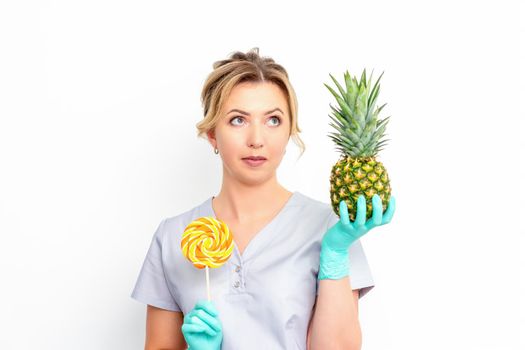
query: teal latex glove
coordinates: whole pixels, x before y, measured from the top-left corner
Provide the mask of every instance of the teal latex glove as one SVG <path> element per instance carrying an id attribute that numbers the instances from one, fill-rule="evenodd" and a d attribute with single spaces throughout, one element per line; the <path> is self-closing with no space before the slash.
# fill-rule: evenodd
<path id="1" fill-rule="evenodd" d="M 200 300 L 190 312 L 184 316 L 184 321 L 181 329 L 189 349 L 194 350 L 220 350 L 223 336 L 221 323 L 218 317 L 218 311 L 211 301 L 204 300 Z"/>
<path id="2" fill-rule="evenodd" d="M 350 222 L 348 214 L 348 208 L 345 201 L 340 201 L 339 206 L 340 219 L 337 223 L 330 227 L 323 237 L 321 246 L 320 265 L 318 279 L 340 279 L 349 275 L 349 269 L 348 252 L 350 245 L 360 238 L 370 230 L 375 227 L 389 223 L 391 220 L 395 211 L 395 198 L 391 195 L 387 209 L 383 215 L 382 199 L 377 194 L 372 197 L 373 214 L 371 218 L 365 222 L 366 214 L 366 200 L 363 195 L 359 196 L 357 203 L 356 221 Z"/>

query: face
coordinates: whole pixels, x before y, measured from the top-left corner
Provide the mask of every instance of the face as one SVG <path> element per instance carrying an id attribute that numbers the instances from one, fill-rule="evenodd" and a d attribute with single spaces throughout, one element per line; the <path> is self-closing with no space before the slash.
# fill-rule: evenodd
<path id="1" fill-rule="evenodd" d="M 213 147 L 218 149 L 222 158 L 225 174 L 233 177 L 242 182 L 251 184 L 263 182 L 274 176 L 283 157 L 289 140 L 290 126 L 287 101 L 285 95 L 276 84 L 268 82 L 243 82 L 233 88 L 221 111 L 221 116 L 215 130 L 208 132 L 209 141 Z M 258 166 L 251 165 L 242 158 L 251 156 L 261 156 L 267 159 Z"/>

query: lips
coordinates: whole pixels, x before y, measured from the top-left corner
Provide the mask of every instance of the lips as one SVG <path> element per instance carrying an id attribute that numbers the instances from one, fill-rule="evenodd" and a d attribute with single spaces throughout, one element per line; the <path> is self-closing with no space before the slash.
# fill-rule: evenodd
<path id="1" fill-rule="evenodd" d="M 252 156 L 243 158 L 241 159 L 257 160 L 266 160 L 266 158 L 261 156 Z"/>

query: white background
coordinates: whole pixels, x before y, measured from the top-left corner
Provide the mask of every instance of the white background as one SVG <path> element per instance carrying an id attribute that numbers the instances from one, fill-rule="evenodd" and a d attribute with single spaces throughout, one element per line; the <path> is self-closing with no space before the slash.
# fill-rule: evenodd
<path id="1" fill-rule="evenodd" d="M 395 1 L 289 3 L 273 1 L 247 2 L 103 1 L 3 1 L 0 6 L 0 255 L 1 280 L 0 349 L 143 349 L 146 306 L 129 298 L 154 231 L 162 219 L 186 211 L 219 192 L 222 173 L 221 162 L 205 139 L 197 139 L 195 124 L 202 118 L 201 87 L 215 60 L 226 58 L 231 52 L 259 47 L 261 55 L 272 57 L 287 69 L 299 100 L 299 125 L 308 151 L 297 160 L 299 149 L 291 140 L 277 176 L 285 187 L 329 203 L 329 172 L 338 155 L 329 137 L 329 103 L 335 102 L 323 83 L 330 83 L 328 72 L 340 79 L 347 68 L 354 75 L 374 69 L 374 78 L 384 71 L 378 103 L 388 103 L 381 116 L 391 116 L 387 131 L 389 142 L 378 158 L 388 169 L 398 208 L 392 222 L 367 234 L 362 240 L 377 286 L 359 302 L 364 350 L 415 349 L 501 350 L 525 348 L 525 316 L 524 245 L 525 175 L 523 130 L 525 81 L 524 70 L 524 9 L 509 1 Z"/>

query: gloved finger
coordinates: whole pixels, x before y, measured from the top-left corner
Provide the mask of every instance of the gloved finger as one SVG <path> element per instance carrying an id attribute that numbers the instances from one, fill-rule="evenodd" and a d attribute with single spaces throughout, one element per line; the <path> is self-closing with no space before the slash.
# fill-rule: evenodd
<path id="1" fill-rule="evenodd" d="M 382 224 L 383 211 L 382 202 L 381 198 L 376 194 L 374 194 L 372 198 L 372 204 L 373 210 L 371 219 L 367 221 L 366 226 L 367 230 L 369 230 L 374 227 L 379 226 Z"/>
<path id="2" fill-rule="evenodd" d="M 342 199 L 339 203 L 339 210 L 340 220 L 343 225 L 349 225 L 348 207 L 347 206 L 346 202 L 343 200 Z"/>
<path id="3" fill-rule="evenodd" d="M 395 197 L 391 195 L 387 209 L 384 214 L 383 217 L 383 223 L 381 224 L 386 224 L 390 222 L 393 216 L 395 211 L 396 203 Z"/>
<path id="4" fill-rule="evenodd" d="M 218 332 L 214 330 L 205 322 L 198 316 L 194 315 L 196 316 L 192 316 L 190 319 L 191 324 L 200 326 L 204 332 L 211 336 L 215 336 L 217 333 Z"/>
<path id="5" fill-rule="evenodd" d="M 362 195 L 361 194 L 358 198 L 357 205 L 357 210 L 356 219 L 354 225 L 357 227 L 363 226 L 365 224 L 366 216 L 366 198 Z"/>
<path id="6" fill-rule="evenodd" d="M 214 304 L 210 301 L 206 300 L 199 300 L 195 305 L 194 309 L 201 309 L 205 311 L 209 314 L 214 317 L 218 316 L 218 311 Z"/>
<path id="7" fill-rule="evenodd" d="M 182 334 L 197 333 L 205 333 L 205 332 L 202 326 L 195 324 L 189 323 L 187 323 L 182 325 L 181 330 L 184 333 Z"/>
<path id="8" fill-rule="evenodd" d="M 191 323 L 191 318 L 195 315 L 195 311 L 197 310 L 193 309 L 190 312 L 184 315 L 184 322 L 183 322 L 184 324 L 189 323 Z"/>
<path id="9" fill-rule="evenodd" d="M 216 332 L 220 332 L 221 330 L 221 326 L 219 321 L 214 317 L 208 314 L 205 310 L 199 309 L 197 309 L 192 319 L 197 318 L 202 322 L 204 322 L 211 329 Z"/>

